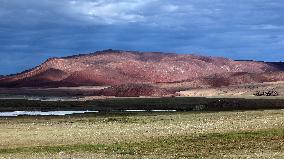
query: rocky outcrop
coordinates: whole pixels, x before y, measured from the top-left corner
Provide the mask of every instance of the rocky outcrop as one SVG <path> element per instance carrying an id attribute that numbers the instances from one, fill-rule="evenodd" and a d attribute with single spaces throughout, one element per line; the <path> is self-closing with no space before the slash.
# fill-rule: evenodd
<path id="1" fill-rule="evenodd" d="M 257 91 L 252 95 L 257 96 L 279 96 L 279 95 L 278 91 L 274 90 L 264 90 L 266 91 L 262 90 L 264 91 Z"/>

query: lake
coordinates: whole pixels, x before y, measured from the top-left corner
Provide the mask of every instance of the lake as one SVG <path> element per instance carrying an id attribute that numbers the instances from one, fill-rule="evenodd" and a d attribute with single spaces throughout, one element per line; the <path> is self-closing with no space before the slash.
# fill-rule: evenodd
<path id="1" fill-rule="evenodd" d="M 100 111 L 15 111 L 11 112 L 0 112 L 0 117 L 9 117 L 26 116 L 60 116 L 76 114 L 93 113 L 97 113 Z M 118 111 L 113 111 L 116 112 L 144 112 L 148 111 L 155 112 L 174 112 L 177 110 L 122 110 Z"/>

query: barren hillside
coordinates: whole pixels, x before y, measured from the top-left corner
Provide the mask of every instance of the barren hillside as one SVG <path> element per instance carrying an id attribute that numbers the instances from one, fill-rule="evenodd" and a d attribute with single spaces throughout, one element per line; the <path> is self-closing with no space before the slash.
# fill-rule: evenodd
<path id="1" fill-rule="evenodd" d="M 175 89 L 180 90 L 184 86 L 188 88 L 205 87 L 217 87 L 237 84 L 267 82 L 284 80 L 281 64 L 249 61 L 234 61 L 226 58 L 218 57 L 209 57 L 190 54 L 159 53 L 155 52 L 138 52 L 128 51 L 106 50 L 93 53 L 66 57 L 62 58 L 52 58 L 35 68 L 18 74 L 0 78 L 0 87 L 44 87 L 75 86 L 92 86 L 109 85 L 113 87 L 107 91 L 114 90 L 119 91 L 131 88 L 131 91 L 135 90 L 131 84 L 146 84 L 155 85 L 155 87 L 148 87 L 144 89 L 147 95 L 151 92 L 164 94 L 164 87 L 169 87 L 171 91 Z M 158 85 L 161 90 L 157 90 L 156 85 Z M 155 88 L 155 90 L 150 91 L 151 88 Z"/>

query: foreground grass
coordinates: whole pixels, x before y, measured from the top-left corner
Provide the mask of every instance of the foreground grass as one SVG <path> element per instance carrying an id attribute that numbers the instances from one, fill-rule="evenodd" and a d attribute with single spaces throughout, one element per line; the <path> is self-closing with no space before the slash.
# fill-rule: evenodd
<path id="1" fill-rule="evenodd" d="M 209 158 L 248 158 L 246 157 L 280 158 L 284 158 L 284 110 L 268 110 L 264 111 L 226 112 L 191 113 L 189 112 L 155 113 L 113 114 L 91 114 L 84 116 L 56 117 L 29 117 L 7 118 L 0 119 L 0 158 L 120 158 Z"/>
<path id="2" fill-rule="evenodd" d="M 193 136 L 189 135 L 174 136 L 154 138 L 153 139 L 137 143 L 119 143 L 106 145 L 98 144 L 93 145 L 91 144 L 71 145 L 53 146 L 30 147 L 10 149 L 1 149 L 0 154 L 27 153 L 38 153 L 51 154 L 62 153 L 62 152 L 70 154 L 75 153 L 79 153 L 84 154 L 84 152 L 103 153 L 111 155 L 116 154 L 124 155 L 129 157 L 148 156 L 166 156 L 171 158 L 190 157 L 222 157 L 236 155 L 240 155 L 244 153 L 256 155 L 265 152 L 273 153 L 278 152 L 280 153 L 284 151 L 284 129 L 273 129 L 271 130 L 267 130 L 248 132 L 213 133 Z M 282 153 L 277 157 L 284 157 Z"/>

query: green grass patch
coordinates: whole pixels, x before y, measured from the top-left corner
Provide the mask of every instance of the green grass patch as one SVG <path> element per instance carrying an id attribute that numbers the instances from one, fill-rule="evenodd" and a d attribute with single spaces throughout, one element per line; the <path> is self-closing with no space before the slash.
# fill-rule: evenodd
<path id="1" fill-rule="evenodd" d="M 193 157 L 208 156 L 212 155 L 217 156 L 221 154 L 228 154 L 236 152 L 251 152 L 251 153 L 266 150 L 276 152 L 284 152 L 284 129 L 273 129 L 271 130 L 240 132 L 220 133 L 213 133 L 201 135 L 175 135 L 149 139 L 145 141 L 137 143 L 119 143 L 106 145 L 102 144 L 94 144 L 96 145 L 88 144 L 73 145 L 51 146 L 27 147 L 22 147 L 10 149 L 0 149 L 0 154 L 29 153 L 53 153 L 66 152 L 70 153 L 74 152 L 88 152 L 97 153 L 116 154 L 139 155 L 163 155 L 167 154 L 171 155 L 174 154 L 178 157 Z"/>

